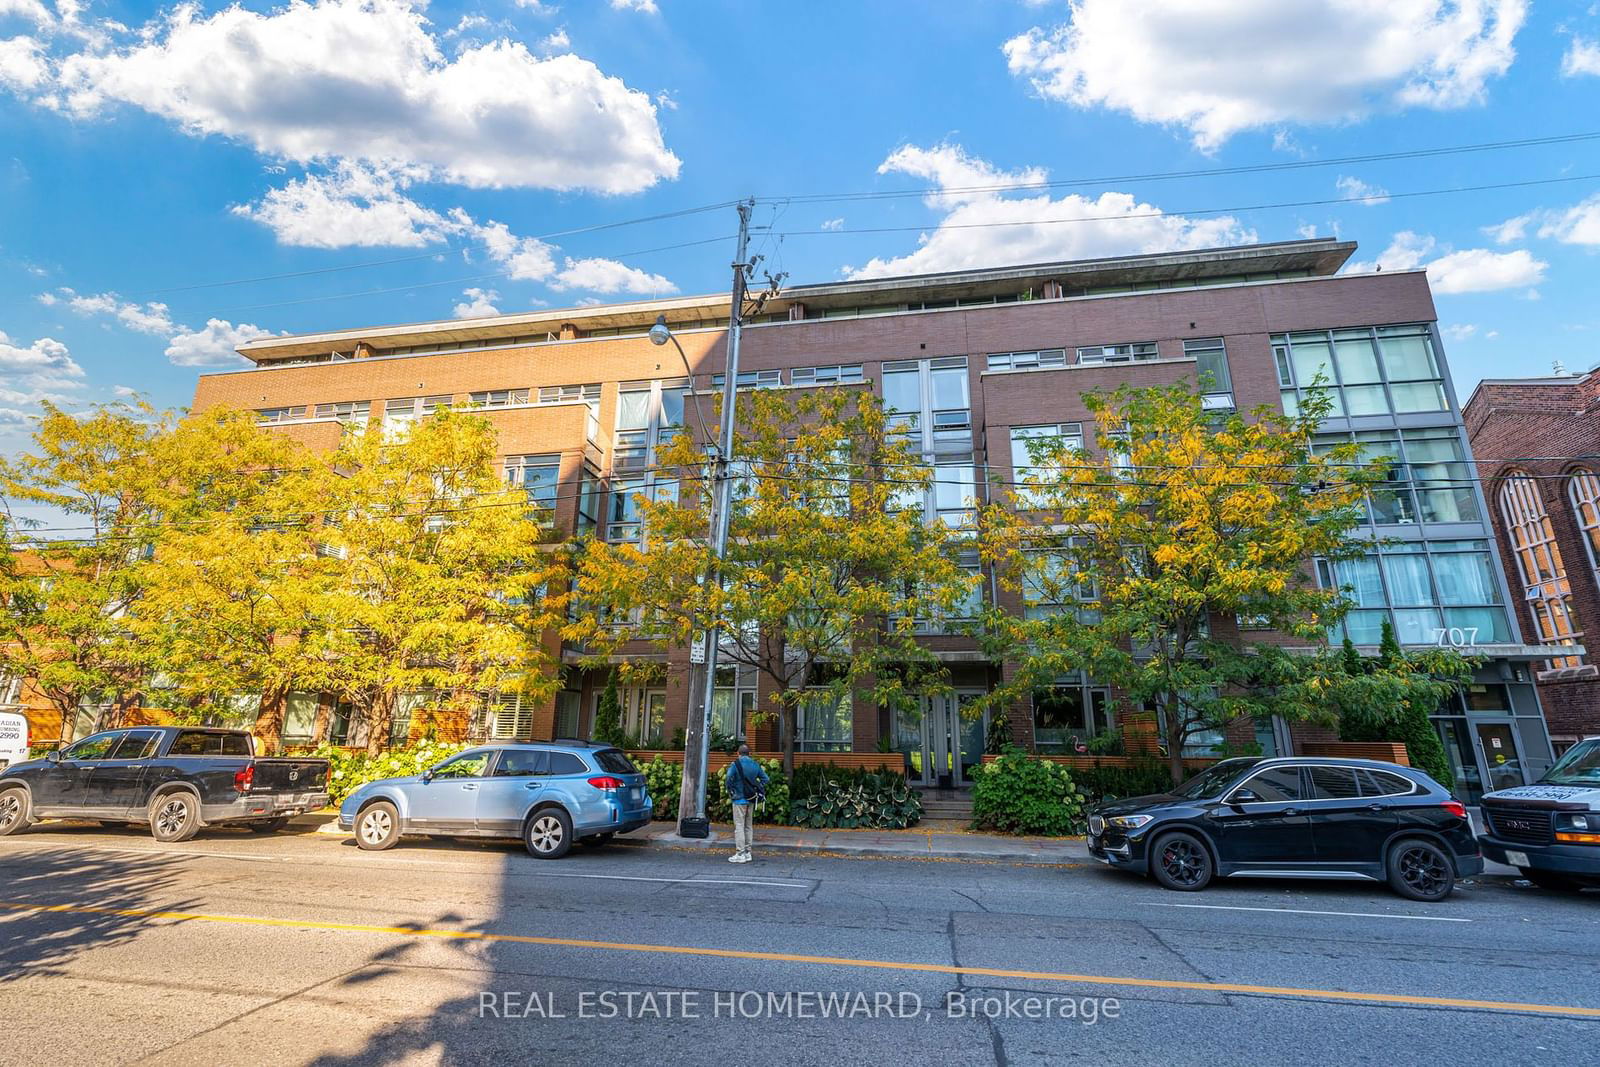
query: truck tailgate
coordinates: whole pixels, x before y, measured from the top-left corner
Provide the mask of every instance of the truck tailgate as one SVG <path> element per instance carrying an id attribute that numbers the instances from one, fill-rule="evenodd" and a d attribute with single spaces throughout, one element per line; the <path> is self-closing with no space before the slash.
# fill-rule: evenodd
<path id="1" fill-rule="evenodd" d="M 286 757 L 282 758 L 259 758 L 254 761 L 254 776 L 251 788 L 252 794 L 294 794 L 326 792 L 329 767 L 329 761 L 322 759 Z"/>

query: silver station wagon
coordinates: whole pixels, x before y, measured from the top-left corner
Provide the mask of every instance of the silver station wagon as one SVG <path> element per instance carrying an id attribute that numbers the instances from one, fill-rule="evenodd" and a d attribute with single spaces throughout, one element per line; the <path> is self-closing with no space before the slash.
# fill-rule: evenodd
<path id="1" fill-rule="evenodd" d="M 371 851 L 391 848 L 404 834 L 506 838 L 519 836 L 534 857 L 554 860 L 566 854 L 575 839 L 591 846 L 609 842 L 614 835 L 644 826 L 652 819 L 652 803 L 644 777 L 621 749 L 582 742 L 490 744 L 465 750 L 419 775 L 380 780 L 360 786 L 340 806 L 339 827 L 354 832 L 358 846 Z"/>

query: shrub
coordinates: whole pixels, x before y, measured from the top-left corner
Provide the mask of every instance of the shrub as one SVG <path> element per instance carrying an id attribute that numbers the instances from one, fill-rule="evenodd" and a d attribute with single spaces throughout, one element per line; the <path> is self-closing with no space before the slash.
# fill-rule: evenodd
<path id="1" fill-rule="evenodd" d="M 426 739 L 407 746 L 372 755 L 360 750 L 324 745 L 308 753 L 310 757 L 327 759 L 330 763 L 328 786 L 331 804 L 338 805 L 358 787 L 369 782 L 387 778 L 416 775 L 465 749 L 467 745 Z"/>
<path id="2" fill-rule="evenodd" d="M 600 743 L 627 749 L 629 739 L 622 728 L 620 702 L 617 690 L 615 672 L 609 678 L 597 706 L 593 732 L 594 740 Z"/>
<path id="3" fill-rule="evenodd" d="M 867 773 L 855 778 L 824 778 L 812 794 L 795 800 L 791 807 L 793 824 L 800 826 L 819 828 L 848 828 L 903 829 L 920 821 L 922 811 L 921 796 L 908 787 L 903 775 L 892 773 Z"/>
<path id="4" fill-rule="evenodd" d="M 1081 832 L 1084 798 L 1075 785 L 1069 772 L 1063 765 L 1030 756 L 1018 747 L 1012 747 L 994 761 L 974 768 L 973 806 L 974 826 L 981 829 L 993 829 L 1008 833 L 1062 836 Z"/>
<path id="5" fill-rule="evenodd" d="M 1109 765 L 1096 762 L 1091 766 L 1074 768 L 1071 772 L 1077 785 L 1089 804 L 1098 803 L 1107 800 L 1169 792 L 1173 785 L 1167 764 L 1153 757 L 1136 758 L 1125 765 Z"/>
<path id="6" fill-rule="evenodd" d="M 640 767 L 654 802 L 653 817 L 660 820 L 676 822 L 681 794 L 682 763 L 655 758 Z M 766 803 L 757 810 L 755 821 L 772 824 L 782 824 L 788 822 L 790 801 L 789 786 L 783 776 L 781 762 L 776 760 L 757 760 L 770 777 Z M 707 814 L 713 821 L 732 822 L 732 803 L 725 787 L 725 768 L 711 771 L 707 781 Z"/>
<path id="7" fill-rule="evenodd" d="M 833 764 L 807 764 L 796 764 L 789 786 L 791 797 L 797 802 L 828 791 L 829 782 L 844 785 L 860 785 L 871 779 L 892 779 L 894 783 L 903 787 L 907 785 L 903 772 L 887 770 L 872 770 L 856 767 L 840 767 Z"/>

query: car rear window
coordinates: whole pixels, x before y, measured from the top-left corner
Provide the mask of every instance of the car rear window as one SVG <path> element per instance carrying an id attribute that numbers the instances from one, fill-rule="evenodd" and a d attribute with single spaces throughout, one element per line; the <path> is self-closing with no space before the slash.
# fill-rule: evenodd
<path id="1" fill-rule="evenodd" d="M 602 770 L 615 774 L 635 774 L 639 773 L 636 767 L 623 751 L 614 748 L 600 750 L 593 755 Z"/>
<path id="2" fill-rule="evenodd" d="M 213 733 L 201 731 L 183 731 L 178 734 L 169 751 L 169 755 L 180 756 L 249 756 L 251 752 L 248 735 L 240 733 Z"/>
<path id="3" fill-rule="evenodd" d="M 588 769 L 581 758 L 571 753 L 561 752 L 550 752 L 549 773 L 553 775 L 565 775 L 586 773 Z"/>
<path id="4" fill-rule="evenodd" d="M 1312 786 L 1312 798 L 1321 800 L 1357 798 L 1358 794 L 1356 775 L 1352 769 L 1340 767 L 1313 765 L 1309 769 Z"/>
<path id="5" fill-rule="evenodd" d="M 1388 772 L 1372 770 L 1362 770 L 1360 774 L 1362 792 L 1363 796 L 1374 797 L 1409 794 L 1415 792 L 1416 788 L 1414 783 L 1400 775 Z"/>

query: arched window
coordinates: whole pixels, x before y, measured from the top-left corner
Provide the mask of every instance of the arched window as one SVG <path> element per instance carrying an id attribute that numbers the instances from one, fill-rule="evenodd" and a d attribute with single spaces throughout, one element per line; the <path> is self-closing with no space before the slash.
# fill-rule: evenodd
<path id="1" fill-rule="evenodd" d="M 1520 575 L 1524 600 L 1529 609 L 1537 639 L 1544 644 L 1576 645 L 1582 635 L 1572 611 L 1569 585 L 1559 547 L 1556 543 L 1551 522 L 1534 477 L 1517 471 L 1506 478 L 1499 491 L 1499 503 Z M 1580 666 L 1583 660 L 1578 655 L 1549 660 L 1551 670 Z"/>
<path id="2" fill-rule="evenodd" d="M 1600 478 L 1593 472 L 1585 469 L 1573 472 L 1568 481 L 1568 494 L 1576 521 L 1582 530 L 1591 567 L 1600 575 Z"/>

